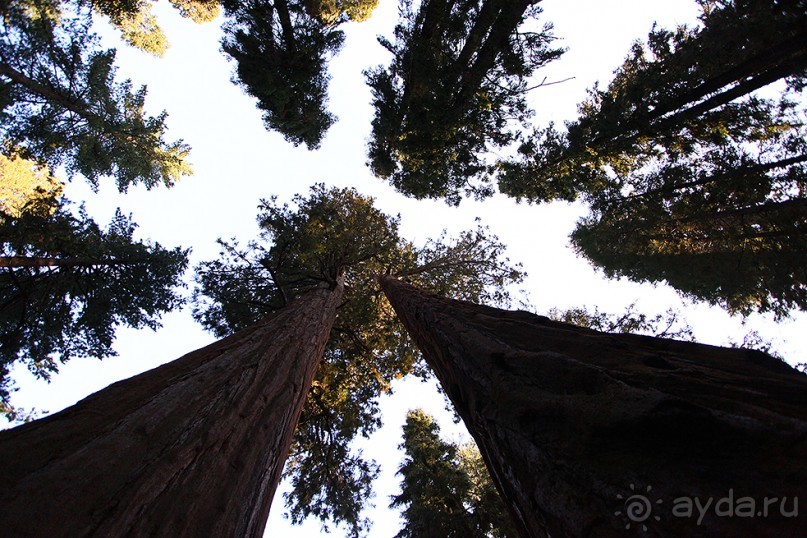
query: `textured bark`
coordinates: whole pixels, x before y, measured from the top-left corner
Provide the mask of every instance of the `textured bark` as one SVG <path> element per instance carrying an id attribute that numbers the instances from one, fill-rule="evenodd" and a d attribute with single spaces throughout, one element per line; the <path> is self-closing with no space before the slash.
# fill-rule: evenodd
<path id="1" fill-rule="evenodd" d="M 507 502 L 523 536 L 777 536 L 807 536 L 804 502 L 807 494 L 807 377 L 764 353 L 635 335 L 600 333 L 524 312 L 508 311 L 432 296 L 390 277 L 380 277 L 387 298 L 428 361 L 481 450 L 493 478 Z M 756 511 L 762 511 L 764 498 L 777 498 L 764 517 L 718 516 L 712 505 L 701 519 L 697 507 L 692 517 L 676 517 L 672 507 L 684 510 L 686 497 L 714 503 L 731 495 L 734 500 L 720 505 L 721 513 L 743 496 L 755 499 Z M 803 502 L 798 517 L 789 517 L 796 496 Z M 635 511 L 643 501 L 634 494 L 648 499 L 650 512 Z M 780 516 L 781 498 L 786 497 L 785 516 Z"/>
<path id="2" fill-rule="evenodd" d="M 342 293 L 341 283 L 333 290 L 317 288 L 254 326 L 165 365 L 113 385 L 50 417 L 0 433 L 0 534 L 17 537 L 142 536 L 195 536 L 240 537 L 261 536 L 304 400 L 322 356 Z"/>

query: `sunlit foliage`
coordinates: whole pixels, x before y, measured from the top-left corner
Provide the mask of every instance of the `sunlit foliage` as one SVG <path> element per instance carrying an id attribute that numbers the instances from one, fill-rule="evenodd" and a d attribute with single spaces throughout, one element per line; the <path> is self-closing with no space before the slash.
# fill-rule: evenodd
<path id="1" fill-rule="evenodd" d="M 36 211 L 40 208 L 45 208 L 45 211 L 52 211 L 53 207 L 52 200 L 61 196 L 63 184 L 51 175 L 49 169 L 40 166 L 33 162 L 13 154 L 9 157 L 0 153 L 0 213 L 7 218 L 16 218 L 22 215 L 23 210 Z"/>
<path id="2" fill-rule="evenodd" d="M 305 0 L 305 6 L 308 13 L 312 16 L 317 18 L 321 22 L 328 25 L 333 25 L 349 21 L 361 22 L 369 19 L 378 4 L 378 0 Z"/>
<path id="3" fill-rule="evenodd" d="M 152 1 L 148 0 L 95 0 L 91 4 L 94 11 L 107 17 L 110 23 L 118 29 L 124 42 L 135 48 L 158 57 L 164 55 L 169 45 L 168 40 L 151 11 Z M 214 20 L 220 14 L 220 4 L 218 0 L 168 0 L 179 11 L 180 15 L 197 23 L 202 23 Z M 85 0 L 67 0 L 64 4 L 74 3 L 80 5 L 86 4 Z"/>
<path id="4" fill-rule="evenodd" d="M 4 3 L 2 9 L 3 26 L 0 32 L 0 137 L 7 153 L 11 151 L 52 170 L 63 164 L 69 175 L 81 174 L 95 187 L 104 176 L 113 176 L 120 190 L 124 191 L 132 184 L 143 183 L 149 188 L 161 183 L 171 185 L 182 176 L 191 173 L 187 159 L 190 148 L 181 141 L 168 142 L 164 139 L 167 114 L 164 112 L 154 117 L 144 114 L 146 88 L 133 89 L 130 81 L 117 82 L 115 78 L 115 50 L 100 50 L 98 39 L 90 30 L 91 18 L 86 11 L 60 13 L 58 5 L 46 1 L 32 2 L 13 1 Z"/>

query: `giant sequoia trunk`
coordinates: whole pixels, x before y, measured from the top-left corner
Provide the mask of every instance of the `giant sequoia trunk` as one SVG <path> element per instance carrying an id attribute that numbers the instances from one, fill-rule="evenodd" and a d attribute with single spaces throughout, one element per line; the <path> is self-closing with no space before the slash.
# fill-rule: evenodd
<path id="1" fill-rule="evenodd" d="M 0 533 L 6 536 L 109 536 L 177 537 L 182 536 L 261 537 L 304 400 L 322 356 L 342 293 L 341 283 L 334 290 L 318 289 L 304 295 L 258 324 L 158 368 L 113 385 L 52 416 L 0 433 Z"/>
<path id="2" fill-rule="evenodd" d="M 392 277 L 381 277 L 381 284 L 392 306 L 423 353 L 480 448 L 494 480 L 506 500 L 523 536 L 778 536 L 807 536 L 807 522 L 797 507 L 807 496 L 807 377 L 762 352 L 723 348 L 636 335 L 608 334 L 553 321 L 526 312 L 506 311 L 429 295 Z"/>

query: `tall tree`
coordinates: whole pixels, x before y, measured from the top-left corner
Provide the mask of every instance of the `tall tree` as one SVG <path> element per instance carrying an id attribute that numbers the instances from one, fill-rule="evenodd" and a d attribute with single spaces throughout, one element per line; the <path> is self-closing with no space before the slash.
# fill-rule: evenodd
<path id="1" fill-rule="evenodd" d="M 782 78 L 792 91 L 803 91 L 807 77 L 807 34 L 803 1 L 797 0 L 701 0 L 701 26 L 693 28 L 682 26 L 673 31 L 654 27 L 645 44 L 636 42 L 606 91 L 595 87 L 586 101 L 579 106 L 580 118 L 567 124 L 566 134 L 551 126 L 541 131 L 521 147 L 522 159 L 503 162 L 498 184 L 501 191 L 514 197 L 537 201 L 575 198 L 578 194 L 596 191 L 611 178 L 641 168 L 648 160 L 660 156 L 674 160 L 677 156 L 690 154 L 700 146 L 716 144 L 739 132 L 745 132 L 745 141 L 754 143 L 756 132 L 765 130 L 770 102 L 753 96 L 753 92 Z"/>
<path id="2" fill-rule="evenodd" d="M 803 2 L 783 0 L 772 3 L 755 0 L 703 1 L 702 26 L 671 31 L 654 28 L 645 44 L 636 43 L 606 91 L 595 88 L 580 109 L 580 116 L 562 133 L 550 126 L 521 148 L 522 159 L 502 163 L 499 186 L 507 194 L 532 201 L 572 200 L 581 195 L 591 204 L 591 214 L 580 222 L 571 239 L 579 252 L 611 277 L 627 277 L 637 281 L 666 282 L 687 296 L 723 306 L 732 313 L 772 312 L 779 318 L 807 306 L 807 288 L 799 270 L 807 253 L 807 216 L 804 201 L 807 155 L 802 98 L 807 66 L 807 34 Z M 756 90 L 784 78 L 780 94 L 769 88 L 764 96 Z"/>
<path id="3" fill-rule="evenodd" d="M 758 351 L 730 349 L 632 334 L 609 334 L 554 321 L 525 312 L 507 311 L 431 295 L 389 276 L 379 278 L 385 294 L 431 366 L 477 444 L 523 536 L 645 536 L 647 532 L 675 536 L 719 536 L 734 535 L 775 536 L 804 534 L 807 524 L 793 503 L 804 495 L 807 472 L 802 464 L 807 451 L 804 440 L 807 432 L 807 377 L 784 363 Z M 766 517 L 758 517 L 765 498 L 778 500 L 777 509 L 765 509 Z M 693 499 L 712 501 L 714 511 L 694 509 Z M 724 517 L 727 501 L 732 507 L 734 517 Z"/>
<path id="4" fill-rule="evenodd" d="M 0 518 L 5 533 L 16 536 L 262 536 L 273 497 L 305 397 L 322 354 L 344 288 L 340 280 L 332 287 L 323 284 L 253 326 L 162 366 L 101 390 L 64 411 L 0 434 Z"/>
<path id="5" fill-rule="evenodd" d="M 723 145 L 691 158 L 661 163 L 651 170 L 628 174 L 616 185 L 591 198 L 593 213 L 579 223 L 571 239 L 578 251 L 612 277 L 623 276 L 639 281 L 666 282 L 688 296 L 722 306 L 732 313 L 772 312 L 778 317 L 786 316 L 793 309 L 807 310 L 807 285 L 800 269 L 807 260 L 807 145 L 803 128 L 785 128 L 752 149 L 740 143 Z"/>
<path id="6" fill-rule="evenodd" d="M 186 159 L 190 148 L 181 141 L 168 142 L 164 139 L 167 113 L 152 117 L 144 115 L 145 86 L 134 92 L 130 81 L 115 82 L 115 50 L 100 50 L 97 37 L 90 32 L 91 18 L 84 4 L 62 14 L 57 3 L 46 0 L 26 1 L 3 2 L 0 12 L 4 22 L 0 33 L 0 135 L 6 148 L 13 147 L 23 157 L 54 169 L 64 164 L 69 175 L 82 174 L 95 187 L 102 176 L 114 176 L 121 192 L 138 182 L 150 188 L 160 183 L 171 185 L 182 176 L 191 173 Z"/>
<path id="7" fill-rule="evenodd" d="M 278 130 L 289 141 L 296 145 L 303 143 L 310 149 L 318 148 L 327 130 L 336 119 L 327 109 L 327 89 L 329 77 L 327 70 L 328 56 L 336 53 L 343 43 L 344 35 L 342 31 L 323 23 L 306 12 L 306 3 L 302 0 L 253 0 L 238 2 L 224 1 L 226 19 L 222 50 L 234 59 L 237 65 L 234 80 L 258 101 L 258 107 L 263 113 L 264 124 L 268 130 Z"/>
<path id="8" fill-rule="evenodd" d="M 404 275 L 413 281 L 455 297 L 478 301 L 507 302 L 507 285 L 520 280 L 523 274 L 503 256 L 503 246 L 483 228 L 463 233 L 453 241 L 443 236 L 419 248 L 399 236 L 398 221 L 375 208 L 372 200 L 351 189 L 328 189 L 316 184 L 307 197 L 296 196 L 293 207 L 278 204 L 275 199 L 262 201 L 258 221 L 262 230 L 258 239 L 241 246 L 234 241 L 222 242 L 223 252 L 219 259 L 198 265 L 195 316 L 206 328 L 221 336 L 249 325 L 319 282 L 332 282 L 338 268 L 344 267 L 346 283 L 345 295 L 297 431 L 287 469 L 293 485 L 288 500 L 292 521 L 299 522 L 310 515 L 346 525 L 356 535 L 365 525 L 359 513 L 369 497 L 371 482 L 376 473 L 376 465 L 349 447 L 352 440 L 359 435 L 368 435 L 380 425 L 377 397 L 390 391 L 392 381 L 412 371 L 418 356 L 376 286 L 374 275 L 387 272 Z"/>
<path id="9" fill-rule="evenodd" d="M 391 507 L 401 507 L 404 521 L 403 528 L 395 538 L 406 538 L 493 537 L 500 538 L 517 536 L 501 499 L 491 481 L 475 445 L 460 447 L 439 438 L 439 427 L 429 415 L 420 410 L 409 411 L 403 430 L 405 439 L 399 448 L 404 449 L 406 456 L 398 472 L 402 479 L 402 492 L 392 498 Z"/>
<path id="10" fill-rule="evenodd" d="M 365 73 L 373 94 L 375 114 L 368 161 L 375 174 L 390 181 L 399 191 L 417 198 L 443 198 L 456 205 L 464 193 L 483 197 L 493 193 L 487 182 L 488 168 L 484 153 L 506 146 L 517 139 L 513 124 L 524 123 L 531 113 L 526 104 L 527 81 L 536 69 L 559 57 L 563 50 L 550 48 L 552 38 L 549 23 L 537 31 L 523 29 L 522 24 L 535 19 L 541 11 L 536 0 L 465 0 L 454 2 L 443 0 L 424 0 L 417 11 L 413 11 L 411 0 L 401 2 L 401 19 L 395 30 L 395 43 L 380 37 L 380 43 L 394 55 L 388 68 L 379 67 Z"/>
<path id="11" fill-rule="evenodd" d="M 0 215 L 0 363 L 2 370 L 0 381 L 0 401 L 8 403 L 10 383 L 8 367 L 20 360 L 36 375 L 45 379 L 58 370 L 58 364 L 77 356 L 104 357 L 115 354 L 112 345 L 115 327 L 121 326 L 158 328 L 160 315 L 181 305 L 184 301 L 176 289 L 182 285 L 181 277 L 187 265 L 187 252 L 177 248 L 171 250 L 133 239 L 136 224 L 119 212 L 103 231 L 81 208 L 76 215 L 72 213 L 64 200 L 52 198 L 47 204 L 39 201 L 15 217 L 5 214 Z"/>

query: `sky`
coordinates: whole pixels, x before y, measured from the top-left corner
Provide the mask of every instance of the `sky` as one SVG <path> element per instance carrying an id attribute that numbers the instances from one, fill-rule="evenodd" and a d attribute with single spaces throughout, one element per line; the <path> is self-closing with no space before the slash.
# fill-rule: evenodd
<path id="1" fill-rule="evenodd" d="M 390 214 L 401 214 L 401 234 L 417 243 L 439 235 L 444 228 L 453 233 L 476 227 L 477 216 L 507 245 L 509 259 L 522 263 L 528 275 L 522 287 L 535 312 L 585 305 L 616 313 L 635 302 L 638 310 L 653 314 L 674 308 L 682 311 L 699 341 L 717 345 L 740 341 L 749 330 L 756 330 L 791 364 L 807 361 L 806 315 L 800 314 L 777 324 L 770 316 L 732 317 L 720 309 L 682 299 L 670 287 L 605 279 L 569 248 L 568 236 L 586 207 L 563 202 L 533 206 L 498 195 L 481 203 L 465 200 L 457 209 L 439 201 L 409 200 L 370 174 L 366 166 L 365 145 L 369 137 L 372 109 L 362 70 L 389 62 L 389 53 L 376 43 L 376 35 L 391 37 L 397 14 L 397 0 L 382 0 L 370 21 L 345 25 L 346 41 L 342 51 L 331 61 L 330 110 L 339 117 L 316 152 L 290 145 L 280 134 L 266 131 L 252 99 L 230 81 L 233 67 L 219 50 L 219 21 L 201 26 L 179 17 L 166 0 L 159 0 L 153 7 L 172 46 L 159 60 L 120 44 L 113 35 L 100 26 L 105 45 L 118 47 L 118 76 L 148 86 L 147 110 L 153 114 L 168 110 L 169 139 L 181 138 L 193 148 L 191 159 L 195 172 L 171 189 L 138 187 L 120 195 L 110 179 L 95 192 L 79 177 L 68 185 L 67 197 L 84 203 L 98 223 L 108 223 L 118 206 L 139 224 L 138 237 L 170 246 L 192 247 L 191 265 L 217 256 L 216 238 L 238 238 L 245 241 L 257 235 L 256 217 L 258 200 L 275 195 L 283 202 L 317 182 L 354 189 L 376 198 L 378 207 Z M 574 118 L 577 104 L 596 81 L 606 84 L 633 41 L 646 35 L 655 22 L 664 27 L 696 22 L 697 6 L 694 0 L 544 0 L 542 21 L 552 21 L 559 44 L 570 49 L 562 58 L 537 73 L 534 82 L 572 79 L 532 91 L 529 97 L 538 126 Z M 114 346 L 120 356 L 103 359 L 73 359 L 48 384 L 18 367 L 12 372 L 19 388 L 11 400 L 14 405 L 53 413 L 106 386 L 182 356 L 215 340 L 194 322 L 188 308 L 165 315 L 159 331 L 120 329 Z M 414 404 L 437 416 L 447 439 L 467 440 L 463 426 L 454 424 L 433 384 L 404 379 L 380 405 L 385 424 L 376 434 L 356 446 L 382 464 L 382 474 L 375 488 L 374 508 L 365 513 L 373 522 L 370 537 L 392 537 L 401 525 L 397 512 L 388 510 L 389 496 L 399 491 L 395 472 L 403 455 L 396 449 L 407 410 Z M 294 538 L 321 535 L 317 520 L 292 528 L 283 517 L 282 485 L 270 513 L 266 535 Z M 337 528 L 331 535 L 339 538 L 344 533 Z"/>

